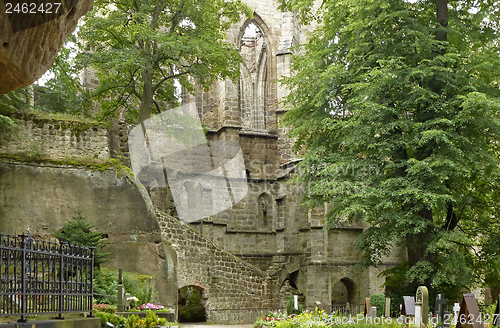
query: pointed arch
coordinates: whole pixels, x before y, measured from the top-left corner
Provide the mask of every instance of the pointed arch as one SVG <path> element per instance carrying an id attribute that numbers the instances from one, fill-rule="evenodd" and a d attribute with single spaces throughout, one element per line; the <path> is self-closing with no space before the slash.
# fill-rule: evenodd
<path id="1" fill-rule="evenodd" d="M 271 46 L 273 44 L 271 34 L 268 27 L 258 14 L 254 12 L 254 17 L 246 19 L 241 26 L 238 35 L 237 45 L 243 58 L 243 62 L 240 66 L 241 73 L 238 85 L 239 87 L 239 101 L 240 115 L 243 128 L 259 130 L 266 130 L 275 129 L 275 126 L 271 126 L 270 122 L 276 122 L 275 118 L 270 120 L 271 115 L 275 115 L 275 111 L 273 107 L 276 103 L 276 89 L 274 82 L 276 79 L 276 58 Z"/>

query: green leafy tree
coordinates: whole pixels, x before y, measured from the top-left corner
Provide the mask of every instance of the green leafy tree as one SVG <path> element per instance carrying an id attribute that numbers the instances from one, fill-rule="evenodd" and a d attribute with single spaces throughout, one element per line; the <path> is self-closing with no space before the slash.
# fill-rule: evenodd
<path id="1" fill-rule="evenodd" d="M 344 221 L 364 220 L 372 225 L 356 239 L 362 256 L 358 267 L 378 266 L 395 246 L 406 248 L 408 261 L 388 273 L 400 278 L 392 284 L 408 282 L 414 286 L 422 284 L 448 292 L 480 282 L 487 272 L 499 277 L 486 266 L 486 253 L 498 254 L 498 242 L 492 250 L 481 249 L 482 245 L 492 244 L 488 226 L 498 226 L 499 157 L 500 63 L 498 46 L 499 8 L 498 1 L 436 0 L 354 0 L 324 1 L 318 12 L 312 12 L 311 1 L 281 0 L 281 8 L 299 11 L 305 21 L 316 17 L 320 24 L 311 35 L 302 55 L 295 56 L 293 65 L 296 75 L 284 81 L 292 91 L 287 100 L 291 108 L 285 115 L 284 123 L 291 127 L 291 136 L 296 139 L 295 150 L 306 149 L 297 179 L 308 186 L 303 202 L 310 208 L 327 205 L 327 228 L 342 225 Z"/>
<path id="2" fill-rule="evenodd" d="M 92 105 L 90 92 L 84 89 L 76 73 L 78 71 L 74 56 L 77 54 L 76 37 L 73 33 L 69 37 L 56 58 L 54 64 L 49 71 L 53 74 L 53 77 L 46 82 L 43 88 L 38 88 L 37 99 L 37 109 L 55 113 L 64 113 L 72 115 L 90 116 Z"/>
<path id="3" fill-rule="evenodd" d="M 27 87 L 10 92 L 10 93 L 0 95 L 0 135 L 12 135 L 19 128 L 15 121 L 11 116 L 15 113 L 20 111 L 24 111 L 30 109 L 29 100 L 32 95 Z"/>
<path id="4" fill-rule="evenodd" d="M 240 1 L 206 0 L 96 0 L 93 11 L 85 16 L 85 22 L 80 31 L 79 35 L 84 45 L 85 52 L 78 56 L 82 67 L 91 67 L 95 70 L 100 83 L 94 94 L 96 100 L 100 101 L 102 116 L 116 116 L 117 109 L 125 106 L 129 118 L 138 118 L 140 122 L 148 118 L 152 112 L 159 112 L 177 104 L 176 81 L 188 91 L 195 91 L 194 81 L 207 89 L 214 80 L 228 78 L 235 80 L 239 73 L 240 56 L 235 46 L 226 41 L 225 32 L 228 27 L 241 19 L 242 14 L 251 15 L 250 10 Z"/>
<path id="5" fill-rule="evenodd" d="M 106 261 L 105 257 L 110 253 L 101 253 L 100 250 L 109 243 L 105 240 L 102 232 L 90 231 L 95 226 L 86 221 L 85 217 L 82 216 L 82 212 L 77 211 L 71 220 L 65 222 L 61 231 L 54 232 L 53 234 L 59 241 L 69 243 L 67 244 L 79 245 L 89 247 L 95 247 L 94 254 L 94 262 L 97 267 L 99 264 Z"/>

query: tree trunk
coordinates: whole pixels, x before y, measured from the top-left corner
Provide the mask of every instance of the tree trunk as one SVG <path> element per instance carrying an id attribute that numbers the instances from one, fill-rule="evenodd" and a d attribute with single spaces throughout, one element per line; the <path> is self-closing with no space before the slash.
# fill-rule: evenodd
<path id="1" fill-rule="evenodd" d="M 426 209 L 421 210 L 417 213 L 423 220 L 428 221 L 425 230 L 417 234 L 411 234 L 407 235 L 406 240 L 406 244 L 408 257 L 409 267 L 411 268 L 416 265 L 419 261 L 423 260 L 427 260 L 433 263 L 433 254 L 426 254 L 426 251 L 433 233 L 433 215 L 432 210 Z M 425 285 L 430 286 L 430 277 L 416 281 L 415 282 L 416 284 L 421 285 Z"/>
<path id="2" fill-rule="evenodd" d="M 436 0 L 436 8 L 437 20 L 441 26 L 442 27 L 447 27 L 448 25 L 448 0 Z M 437 30 L 435 36 L 436 34 L 436 39 L 440 41 L 447 41 L 447 32 Z"/>
<path id="3" fill-rule="evenodd" d="M 139 117 L 139 123 L 143 122 L 151 116 L 153 101 L 154 94 L 153 93 L 153 64 L 149 61 L 146 65 L 141 75 L 143 82 L 143 89 Z M 151 45 L 146 41 L 144 47 L 145 52 L 145 56 L 150 57 L 151 55 Z"/>
<path id="4" fill-rule="evenodd" d="M 150 117 L 153 103 L 153 90 L 152 75 L 152 71 L 146 68 L 141 74 L 143 81 L 143 91 L 140 109 L 139 120 L 139 124 Z"/>

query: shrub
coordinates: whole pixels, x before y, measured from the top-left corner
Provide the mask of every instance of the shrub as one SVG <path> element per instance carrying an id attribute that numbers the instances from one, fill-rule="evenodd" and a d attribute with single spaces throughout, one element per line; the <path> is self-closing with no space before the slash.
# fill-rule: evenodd
<path id="1" fill-rule="evenodd" d="M 103 312 L 113 314 L 117 311 L 116 306 L 114 306 L 107 304 L 94 304 L 93 309 L 94 311 L 99 312 Z"/>
<path id="2" fill-rule="evenodd" d="M 149 303 L 152 299 L 152 290 L 151 283 L 152 277 L 148 275 L 141 275 L 133 274 L 126 272 L 123 275 L 123 282 L 125 290 L 132 295 L 136 296 L 138 299 L 137 304 L 144 304 Z"/>
<path id="3" fill-rule="evenodd" d="M 107 320 L 107 314 L 103 312 L 98 312 L 94 313 L 95 316 L 100 318 L 101 320 L 101 326 L 106 326 Z"/>
<path id="4" fill-rule="evenodd" d="M 126 327 L 129 328 L 134 328 L 139 325 L 139 320 L 140 320 L 138 316 L 134 314 L 129 316 L 126 319 Z"/>
<path id="5" fill-rule="evenodd" d="M 370 304 L 371 306 L 375 306 L 377 309 L 377 316 L 380 317 L 383 315 L 385 306 L 385 296 L 382 294 L 374 294 L 370 296 Z"/>
<path id="6" fill-rule="evenodd" d="M 105 268 L 103 268 L 94 271 L 94 293 L 97 294 L 117 296 L 117 290 L 118 276 L 117 271 L 113 271 Z M 117 304 L 117 298 L 95 295 L 96 301 L 100 303 L 113 304 Z"/>

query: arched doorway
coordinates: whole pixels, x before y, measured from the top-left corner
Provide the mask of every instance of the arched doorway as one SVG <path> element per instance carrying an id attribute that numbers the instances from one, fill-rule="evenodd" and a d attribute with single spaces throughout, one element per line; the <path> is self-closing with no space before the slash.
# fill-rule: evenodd
<path id="1" fill-rule="evenodd" d="M 332 296 L 331 298 L 333 306 L 345 306 L 348 301 L 350 305 L 356 304 L 356 291 L 355 284 L 350 278 L 344 277 L 335 283 L 332 287 Z"/>
<path id="2" fill-rule="evenodd" d="M 202 296 L 203 296 L 203 288 L 198 286 L 188 285 L 190 286 L 185 286 L 179 289 L 178 304 L 179 322 L 206 322 L 206 313 L 204 304 Z"/>

